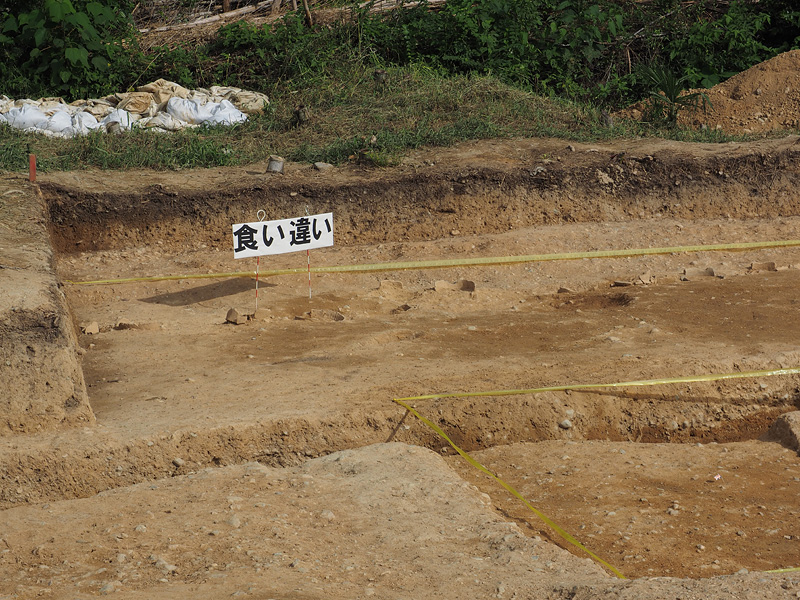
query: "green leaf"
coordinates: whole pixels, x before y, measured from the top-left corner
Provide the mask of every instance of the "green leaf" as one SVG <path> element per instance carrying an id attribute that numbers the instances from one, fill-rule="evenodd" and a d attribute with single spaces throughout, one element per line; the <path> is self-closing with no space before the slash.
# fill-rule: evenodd
<path id="1" fill-rule="evenodd" d="M 94 28 L 89 18 L 86 13 L 80 13 L 73 14 L 71 20 L 72 22 L 79 25 L 83 28 L 87 30 L 94 31 Z"/>
<path id="2" fill-rule="evenodd" d="M 49 14 L 51 20 L 57 23 L 62 22 L 65 16 L 76 12 L 75 9 L 69 0 L 46 0 L 45 4 L 45 8 Z"/>
<path id="3" fill-rule="evenodd" d="M 104 71 L 108 69 L 109 63 L 104 57 L 100 56 L 94 56 L 91 61 L 93 66 L 100 71 Z"/>
<path id="4" fill-rule="evenodd" d="M 66 70 L 61 70 L 59 74 L 62 82 L 67 83 L 71 77 L 72 75 L 70 71 Z"/>
<path id="5" fill-rule="evenodd" d="M 75 65 L 79 63 L 83 64 L 87 68 L 89 68 L 88 59 L 88 53 L 86 48 L 80 47 L 68 47 L 65 51 L 65 57 L 69 60 L 71 64 Z"/>
<path id="6" fill-rule="evenodd" d="M 3 33 L 11 31 L 17 32 L 19 27 L 17 20 L 12 14 L 6 20 L 3 25 L 2 31 Z"/>
<path id="7" fill-rule="evenodd" d="M 64 12 L 63 5 L 57 0 L 49 0 L 45 3 L 45 7 L 50 15 L 51 20 L 56 22 L 60 22 L 64 16 Z"/>
<path id="8" fill-rule="evenodd" d="M 37 29 L 34 35 L 34 41 L 36 48 L 41 47 L 47 35 L 48 31 L 46 28 Z"/>

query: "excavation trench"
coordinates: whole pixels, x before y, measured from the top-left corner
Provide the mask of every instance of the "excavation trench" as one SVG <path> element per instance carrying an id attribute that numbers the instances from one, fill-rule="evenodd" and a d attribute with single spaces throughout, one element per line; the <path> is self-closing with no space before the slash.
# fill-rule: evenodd
<path id="1" fill-rule="evenodd" d="M 224 321 L 229 308 L 253 313 L 254 278 L 195 280 L 189 276 L 252 270 L 254 264 L 232 261 L 231 224 L 249 221 L 263 207 L 268 219 L 332 211 L 336 225 L 336 247 L 309 255 L 316 266 L 717 243 L 795 237 L 798 225 L 794 144 L 779 143 L 747 153 L 736 149 L 712 157 L 679 155 L 667 146 L 647 151 L 633 144 L 625 153 L 579 147 L 574 164 L 537 162 L 561 143 L 518 150 L 515 168 L 478 168 L 444 155 L 436 169 L 334 174 L 329 180 L 292 168 L 282 180 L 240 173 L 234 182 L 180 174 L 60 177 L 42 185 L 60 279 L 69 282 L 160 275 L 188 275 L 184 280 L 102 285 L 63 285 L 82 353 L 83 370 L 97 425 L 8 442 L 3 458 L 2 507 L 94 496 L 102 491 L 254 461 L 274 467 L 290 467 L 333 452 L 390 441 L 424 446 L 443 456 L 466 479 L 490 495 L 495 506 L 535 535 L 553 536 L 497 493 L 495 484 L 470 471 L 445 441 L 391 400 L 447 392 L 471 392 L 652 379 L 800 366 L 796 304 L 798 250 L 705 253 L 491 267 L 316 276 L 290 276 L 260 281 L 260 314 L 238 326 Z M 408 401 L 458 444 L 588 541 L 598 544 L 634 576 L 659 574 L 709 576 L 713 566 L 661 564 L 648 555 L 658 541 L 639 542 L 632 530 L 629 553 L 596 510 L 615 511 L 633 520 L 641 497 L 662 512 L 660 493 L 682 502 L 718 468 L 723 482 L 733 481 L 717 451 L 734 455 L 777 451 L 764 435 L 778 416 L 800 408 L 800 377 L 779 376 L 659 386 Z M 580 471 L 592 486 L 617 476 L 604 470 L 615 459 L 642 455 L 636 464 L 619 463 L 617 489 L 640 496 L 634 500 L 574 489 L 563 478 Z M 782 523 L 773 554 L 755 567 L 779 566 L 792 553 L 784 537 L 797 522 L 789 502 L 769 517 Z M 792 489 L 795 465 L 788 460 L 757 463 L 765 487 Z M 670 454 L 686 458 L 702 479 L 669 479 Z M 306 256 L 265 257 L 261 269 L 305 267 Z M 753 547 L 770 540 L 728 517 L 726 524 L 746 532 Z M 740 500 L 747 505 L 773 506 L 755 494 Z M 640 518 L 654 532 L 663 526 Z M 630 524 L 612 525 L 625 535 Z"/>
<path id="2" fill-rule="evenodd" d="M 60 435 L 55 448 L 32 453 L 26 450 L 4 454 L 5 480 L 14 482 L 0 490 L 0 506 L 6 508 L 23 503 L 38 503 L 93 496 L 103 491 L 167 477 L 190 474 L 209 467 L 219 467 L 253 461 L 274 467 L 287 467 L 337 451 L 390 441 L 421 445 L 447 456 L 457 454 L 447 442 L 387 398 L 382 409 L 368 414 L 357 412 L 322 421 L 299 418 L 220 427 L 185 429 L 141 439 L 116 440 L 101 432 L 77 434 L 79 449 L 71 449 Z M 585 442 L 599 440 L 616 442 L 694 444 L 730 443 L 763 438 L 778 415 L 800 408 L 798 381 L 793 382 L 754 403 L 753 396 L 712 387 L 696 389 L 694 393 L 712 395 L 660 403 L 656 394 L 648 399 L 573 393 L 569 400 L 571 423 L 569 430 L 553 426 L 553 419 L 546 415 L 564 404 L 557 394 L 500 398 L 415 402 L 418 412 L 438 425 L 459 448 L 471 452 L 520 443 L 555 441 Z"/>

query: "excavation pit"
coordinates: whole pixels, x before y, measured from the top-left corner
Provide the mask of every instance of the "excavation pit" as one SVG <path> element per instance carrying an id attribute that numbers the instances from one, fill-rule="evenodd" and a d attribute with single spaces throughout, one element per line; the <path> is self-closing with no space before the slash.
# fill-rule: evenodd
<path id="1" fill-rule="evenodd" d="M 306 267 L 305 252 L 262 259 L 258 317 L 236 325 L 225 322 L 229 308 L 255 313 L 255 277 L 207 277 L 214 274 L 254 270 L 255 261 L 234 261 L 229 225 L 250 220 L 263 205 L 284 216 L 332 211 L 342 233 L 333 248 L 310 252 L 311 265 L 319 266 L 710 244 L 755 239 L 793 239 L 800 223 L 790 203 L 774 203 L 764 217 L 748 218 L 770 202 L 746 188 L 747 174 L 727 185 L 728 205 L 717 206 L 718 190 L 681 188 L 687 196 L 653 193 L 649 181 L 621 196 L 584 187 L 546 188 L 516 172 L 503 209 L 492 173 L 472 176 L 454 155 L 424 177 L 393 173 L 394 192 L 381 173 L 338 173 L 333 182 L 289 164 L 279 183 L 241 173 L 159 174 L 143 185 L 139 174 L 52 175 L 43 182 L 57 266 L 81 350 L 83 373 L 97 425 L 26 436 L 5 436 L 3 503 L 8 524 L 34 522 L 39 506 L 94 515 L 129 555 L 144 551 L 133 536 L 142 524 L 173 570 L 201 580 L 211 567 L 196 556 L 205 543 L 252 578 L 268 562 L 302 588 L 298 565 L 313 564 L 311 514 L 349 515 L 353 498 L 371 496 L 366 490 L 302 503 L 303 475 L 357 477 L 363 487 L 381 470 L 371 460 L 397 461 L 398 481 L 382 480 L 386 495 L 358 509 L 384 518 L 384 503 L 392 501 L 401 527 L 411 527 L 427 489 L 438 501 L 413 539 L 431 535 L 434 525 L 487 493 L 486 513 L 527 544 L 559 545 L 584 558 L 504 489 L 465 463 L 446 442 L 391 400 L 451 392 L 486 392 L 800 367 L 800 320 L 795 318 L 800 256 L 798 248 L 686 253 L 499 265 L 311 275 L 311 299 L 307 273 L 264 277 L 265 271 Z M 414 408 L 586 546 L 632 578 L 691 577 L 699 587 L 707 577 L 796 566 L 800 464 L 796 452 L 765 436 L 775 418 L 798 409 L 799 376 L 784 374 L 654 386 L 413 400 Z M 270 518 L 270 558 L 241 564 L 225 535 Z M 6 538 L 18 563 L 38 569 L 74 560 L 81 546 L 59 541 L 57 551 L 22 549 L 23 531 L 13 528 Z M 99 588 L 117 579 L 133 591 L 156 585 L 163 563 L 137 584 L 122 561 L 92 579 Z M 551 572 L 564 555 L 539 548 L 514 573 Z M 292 547 L 298 564 L 277 560 L 291 526 L 310 547 Z M 181 522 L 169 517 L 194 501 L 226 513 L 205 523 L 193 507 Z M 252 478 L 267 512 L 258 517 L 241 487 Z M 382 540 L 383 561 L 400 561 L 408 550 Z M 481 542 L 509 552 L 507 566 L 518 559 L 494 533 Z M 118 516 L 117 504 L 146 507 L 157 519 L 131 507 L 132 521 Z M 93 523 L 76 519 L 65 529 L 78 539 Z M 703 164 L 668 161 L 659 169 L 703 169 Z M 327 574 L 342 584 L 355 581 L 344 566 Z M 289 492 L 296 503 L 285 509 L 271 491 Z M 452 504 L 437 483 L 461 486 Z M 399 202 L 394 213 L 384 207 L 411 194 L 420 206 Z M 424 491 L 413 486 L 422 468 L 428 470 Z M 471 590 L 497 594 L 488 579 Z M 573 173 L 593 173 L 595 164 L 577 164 Z M 788 194 L 781 182 L 762 194 Z M 13 585 L 40 586 L 23 574 Z M 396 535 L 399 524 L 372 524 Z M 463 183 L 444 189 L 460 169 Z M 466 564 L 439 553 L 443 565 Z M 64 583 L 78 573 L 60 566 Z M 325 526 L 347 528 L 332 517 Z M 560 217 L 542 209 L 558 205 Z M 88 284 L 121 278 L 137 281 Z"/>

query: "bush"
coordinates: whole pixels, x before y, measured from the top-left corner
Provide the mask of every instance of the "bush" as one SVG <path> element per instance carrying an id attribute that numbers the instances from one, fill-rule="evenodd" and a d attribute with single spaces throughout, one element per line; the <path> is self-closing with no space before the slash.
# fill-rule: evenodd
<path id="1" fill-rule="evenodd" d="M 118 6 L 106 5 L 96 1 L 85 2 L 77 9 L 70 0 L 42 0 L 37 6 L 25 12 L 0 14 L 0 76 L 6 93 L 13 95 L 49 95 L 54 93 L 74 97 L 81 97 L 108 90 L 118 84 L 122 76 L 121 69 L 111 66 L 119 59 L 125 64 L 131 62 L 125 54 L 136 50 L 129 41 L 125 41 L 125 35 L 130 33 L 129 20 Z"/>

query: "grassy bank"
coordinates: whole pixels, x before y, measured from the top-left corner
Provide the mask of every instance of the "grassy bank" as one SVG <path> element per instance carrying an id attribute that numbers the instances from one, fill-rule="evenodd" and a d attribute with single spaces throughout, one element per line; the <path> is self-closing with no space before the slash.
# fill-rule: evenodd
<path id="1" fill-rule="evenodd" d="M 27 153 L 35 152 L 40 170 L 71 170 L 93 167 L 105 169 L 168 169 L 240 165 L 263 160 L 275 153 L 289 160 L 309 163 L 319 161 L 341 164 L 360 154 L 376 166 L 393 165 L 409 150 L 424 146 L 447 146 L 470 139 L 525 137 L 548 137 L 579 141 L 596 141 L 624 137 L 654 136 L 689 141 L 721 142 L 735 139 L 715 131 L 694 131 L 658 127 L 616 119 L 612 126 L 591 106 L 538 96 L 512 87 L 486 76 L 442 76 L 429 70 L 416 68 L 389 69 L 386 85 L 376 86 L 371 69 L 348 69 L 322 79 L 301 90 L 271 90 L 271 105 L 264 114 L 254 115 L 245 123 L 231 127 L 200 128 L 172 134 L 136 130 L 118 135 L 96 133 L 66 141 L 0 126 L 0 170 L 17 171 L 27 170 Z M 311 119 L 299 126 L 294 123 L 294 110 L 302 104 L 308 108 Z"/>

